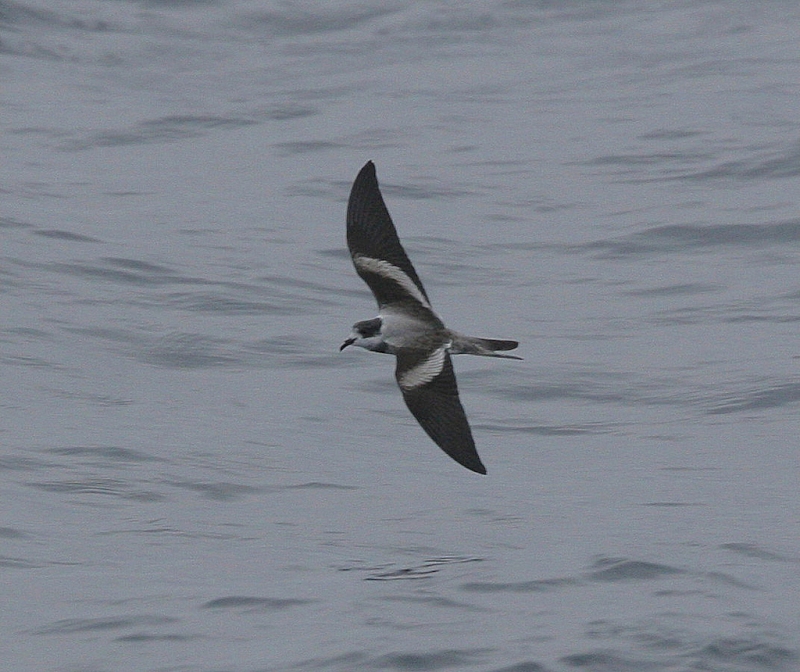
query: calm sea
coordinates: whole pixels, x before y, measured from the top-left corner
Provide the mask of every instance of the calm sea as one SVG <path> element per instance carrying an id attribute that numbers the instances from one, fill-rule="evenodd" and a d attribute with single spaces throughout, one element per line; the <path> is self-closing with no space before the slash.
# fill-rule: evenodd
<path id="1" fill-rule="evenodd" d="M 474 670 L 481 672 L 794 672 L 800 669 L 800 40 L 800 7 L 776 0 L 532 1 L 1 0 L 0 13 L 0 668 L 5 671 L 104 672 L 213 672 Z M 461 393 L 488 476 L 470 474 L 437 449 L 407 412 L 394 381 L 392 357 L 338 348 L 355 321 L 375 316 L 374 299 L 352 269 L 343 236 L 350 182 L 368 159 L 375 161 L 386 202 L 435 307 L 451 327 L 473 335 L 519 339 L 522 362 L 461 357 L 455 360 Z"/>

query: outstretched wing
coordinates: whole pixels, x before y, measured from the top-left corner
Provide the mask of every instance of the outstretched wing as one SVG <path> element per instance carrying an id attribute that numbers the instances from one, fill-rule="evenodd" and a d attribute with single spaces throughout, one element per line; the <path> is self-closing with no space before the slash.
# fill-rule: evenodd
<path id="1" fill-rule="evenodd" d="M 417 350 L 402 351 L 397 357 L 396 378 L 408 408 L 431 439 L 449 456 L 466 468 L 481 474 L 487 473 L 476 450 L 470 427 L 459 398 L 456 380 L 451 359 L 445 348 L 441 347 L 432 352 Z"/>
<path id="2" fill-rule="evenodd" d="M 349 198 L 347 213 L 347 243 L 357 273 L 367 283 L 381 308 L 389 304 L 413 302 L 430 309 L 430 303 L 424 288 L 400 242 L 395 228 L 380 192 L 373 161 L 369 161 L 363 167 L 354 181 Z"/>

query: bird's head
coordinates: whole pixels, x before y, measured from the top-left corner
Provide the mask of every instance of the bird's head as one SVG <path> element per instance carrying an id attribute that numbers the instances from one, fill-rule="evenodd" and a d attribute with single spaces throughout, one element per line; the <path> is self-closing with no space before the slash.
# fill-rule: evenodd
<path id="1" fill-rule="evenodd" d="M 378 352 L 385 351 L 386 345 L 383 340 L 381 332 L 383 324 L 383 320 L 379 317 L 372 319 L 358 322 L 354 325 L 351 334 L 340 347 L 340 351 L 351 345 Z"/>

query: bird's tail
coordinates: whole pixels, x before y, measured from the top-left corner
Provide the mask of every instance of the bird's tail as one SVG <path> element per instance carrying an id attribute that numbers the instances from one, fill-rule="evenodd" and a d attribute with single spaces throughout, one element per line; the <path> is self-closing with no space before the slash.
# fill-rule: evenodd
<path id="1" fill-rule="evenodd" d="M 521 360 L 522 358 L 514 355 L 502 354 L 497 351 L 505 351 L 512 350 L 518 347 L 519 342 L 511 340 L 491 339 L 465 336 L 458 334 L 452 334 L 452 344 L 449 350 L 451 354 L 469 354 L 481 356 L 489 356 Z"/>

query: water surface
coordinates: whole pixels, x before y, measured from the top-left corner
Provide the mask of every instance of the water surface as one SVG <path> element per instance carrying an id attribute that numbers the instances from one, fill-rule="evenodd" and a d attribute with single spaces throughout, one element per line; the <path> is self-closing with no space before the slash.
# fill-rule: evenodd
<path id="1" fill-rule="evenodd" d="M 7 669 L 75 671 L 482 670 L 487 672 L 790 671 L 800 668 L 800 470 L 797 455 L 800 345 L 800 129 L 797 122 L 798 10 L 784 2 L 491 2 L 473 6 L 434 2 L 23 2 L 0 2 L 0 70 L 3 80 L 0 396 L 0 571 L 3 575 L 0 650 Z M 524 362 L 456 358 L 459 386 L 489 476 L 469 474 L 433 446 L 406 410 L 394 383 L 391 357 L 337 350 L 353 322 L 375 315 L 373 299 L 350 265 L 344 242 L 344 213 L 350 182 L 372 158 L 394 221 L 436 308 L 451 327 L 471 334 L 519 339 Z"/>

